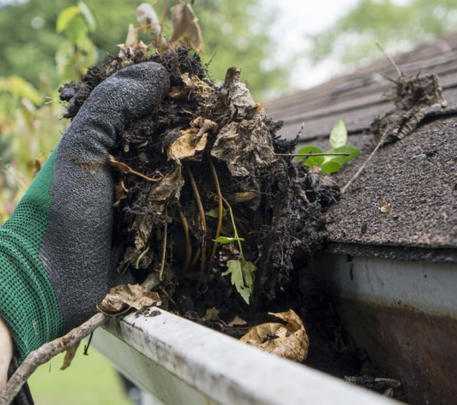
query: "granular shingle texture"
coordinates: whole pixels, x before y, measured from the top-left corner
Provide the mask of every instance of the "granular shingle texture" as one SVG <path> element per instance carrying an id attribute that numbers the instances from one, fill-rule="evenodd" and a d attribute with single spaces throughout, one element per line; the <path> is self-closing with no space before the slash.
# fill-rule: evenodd
<path id="1" fill-rule="evenodd" d="M 396 143 L 382 148 L 337 205 L 328 214 L 327 226 L 331 240 L 342 242 L 356 242 L 366 244 L 380 244 L 396 246 L 437 247 L 457 247 L 457 122 L 453 117 L 430 123 L 420 128 L 412 135 Z M 338 184 L 344 184 L 352 176 L 366 157 L 366 153 L 338 177 Z"/>

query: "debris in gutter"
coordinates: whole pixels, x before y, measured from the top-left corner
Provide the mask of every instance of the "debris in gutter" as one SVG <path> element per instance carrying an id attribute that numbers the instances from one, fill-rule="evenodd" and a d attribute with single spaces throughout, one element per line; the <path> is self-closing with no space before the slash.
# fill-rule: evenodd
<path id="1" fill-rule="evenodd" d="M 304 361 L 308 355 L 309 345 L 309 339 L 302 321 L 298 315 L 292 310 L 280 313 L 268 313 L 272 316 L 284 322 L 285 323 L 275 322 L 265 323 L 254 327 L 247 332 L 240 340 L 267 352 L 292 360 L 300 362 Z"/>

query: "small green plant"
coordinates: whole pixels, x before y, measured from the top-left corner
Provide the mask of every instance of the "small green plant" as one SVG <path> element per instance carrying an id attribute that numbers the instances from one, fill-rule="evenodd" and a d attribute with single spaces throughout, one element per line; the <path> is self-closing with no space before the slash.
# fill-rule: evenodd
<path id="1" fill-rule="evenodd" d="M 87 68 L 95 63 L 97 55 L 96 48 L 89 36 L 89 33 L 95 30 L 96 24 L 95 19 L 87 5 L 81 1 L 77 5 L 68 7 L 62 10 L 58 16 L 56 26 L 56 32 L 62 34 L 66 37 L 62 42 L 56 54 L 57 69 L 61 79 L 65 81 L 78 79 L 86 72 Z"/>
<path id="2" fill-rule="evenodd" d="M 325 151 L 318 147 L 313 145 L 308 145 L 301 148 L 298 152 L 297 157 L 306 167 L 313 168 L 318 168 L 322 173 L 331 174 L 339 172 L 345 164 L 346 164 L 360 155 L 360 150 L 356 147 L 347 143 L 348 138 L 346 126 L 343 120 L 339 120 L 330 133 L 329 142 L 332 149 Z M 317 155 L 315 156 L 305 156 L 307 155 Z"/>
<path id="3" fill-rule="evenodd" d="M 253 263 L 245 259 L 242 244 L 245 238 L 239 237 L 232 208 L 224 198 L 229 213 L 234 235 L 233 237 L 219 235 L 214 241 L 218 244 L 224 245 L 237 243 L 239 252 L 239 259 L 227 260 L 227 271 L 221 274 L 224 276 L 231 274 L 231 282 L 235 287 L 237 291 L 246 303 L 249 305 L 254 285 L 254 274 L 256 267 Z"/>

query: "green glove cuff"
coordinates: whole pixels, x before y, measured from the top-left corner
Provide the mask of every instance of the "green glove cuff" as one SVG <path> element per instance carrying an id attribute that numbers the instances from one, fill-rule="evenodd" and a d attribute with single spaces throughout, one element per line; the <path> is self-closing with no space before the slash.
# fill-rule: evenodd
<path id="1" fill-rule="evenodd" d="M 48 160 L 18 205 L 13 215 L 0 229 L 0 315 L 10 328 L 21 361 L 32 351 L 49 341 L 61 335 L 63 331 L 63 323 L 55 293 L 43 264 L 40 255 L 43 239 L 48 223 L 48 214 L 52 200 L 50 195 L 53 179 L 55 152 Z"/>

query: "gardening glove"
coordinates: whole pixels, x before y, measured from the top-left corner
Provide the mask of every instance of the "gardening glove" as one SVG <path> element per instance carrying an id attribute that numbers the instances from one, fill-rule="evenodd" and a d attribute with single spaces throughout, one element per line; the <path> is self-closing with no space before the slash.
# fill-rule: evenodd
<path id="1" fill-rule="evenodd" d="M 112 250 L 111 239 L 113 216 L 113 177 L 106 161 L 120 134 L 129 122 L 152 112 L 159 104 L 169 88 L 169 77 L 165 69 L 157 63 L 147 62 L 124 68 L 108 78 L 94 89 L 66 131 L 57 149 L 53 152 L 20 202 L 11 218 L 0 229 L 0 317 L 4 319 L 10 330 L 21 362 L 31 352 L 46 342 L 58 337 L 89 318 L 96 310 L 96 305 L 113 285 L 117 284 L 111 261 Z"/>

